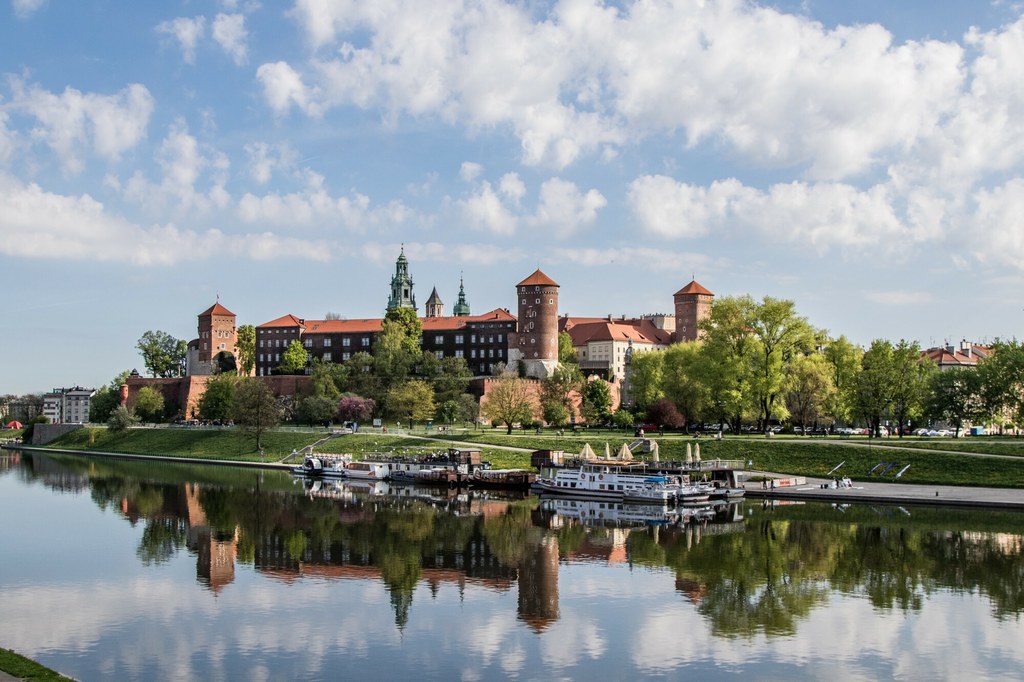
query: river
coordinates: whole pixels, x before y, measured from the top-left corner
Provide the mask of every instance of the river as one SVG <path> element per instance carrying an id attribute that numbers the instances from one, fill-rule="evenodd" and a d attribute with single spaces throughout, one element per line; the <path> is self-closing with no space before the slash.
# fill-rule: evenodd
<path id="1" fill-rule="evenodd" d="M 951 509 L 744 502 L 715 510 L 665 514 L 638 507 L 598 503 L 567 503 L 509 494 L 326 483 L 315 488 L 278 471 L 4 453 L 0 463 L 0 644 L 79 680 L 310 680 L 333 679 L 530 680 L 761 679 L 1017 679 L 1024 668 L 1024 514 Z"/>

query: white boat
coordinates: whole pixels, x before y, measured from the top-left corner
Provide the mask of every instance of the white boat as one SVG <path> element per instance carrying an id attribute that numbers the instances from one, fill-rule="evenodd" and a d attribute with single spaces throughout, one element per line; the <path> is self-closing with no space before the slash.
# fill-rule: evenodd
<path id="1" fill-rule="evenodd" d="M 362 460 L 349 462 L 344 466 L 344 475 L 351 479 L 372 480 L 387 480 L 390 476 L 390 465 L 387 463 Z"/>
<path id="2" fill-rule="evenodd" d="M 292 468 L 293 474 L 311 477 L 339 478 L 346 476 L 345 468 L 351 460 L 351 455 L 306 455 L 302 464 Z"/>
<path id="3" fill-rule="evenodd" d="M 641 488 L 628 490 L 623 493 L 623 501 L 628 503 L 661 505 L 668 504 L 675 504 L 681 486 L 677 483 L 664 476 L 648 476 Z"/>
<path id="4" fill-rule="evenodd" d="M 644 495 L 643 491 L 649 488 L 651 476 L 641 462 L 614 462 L 602 460 L 583 461 L 579 467 L 563 468 L 556 470 L 553 478 L 539 478 L 535 484 L 540 491 L 558 495 L 567 495 L 603 499 L 621 499 L 627 494 Z"/>

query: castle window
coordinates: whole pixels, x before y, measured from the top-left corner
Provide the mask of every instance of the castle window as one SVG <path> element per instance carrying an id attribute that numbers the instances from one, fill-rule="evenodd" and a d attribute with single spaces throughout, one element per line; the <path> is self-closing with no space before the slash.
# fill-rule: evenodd
<path id="1" fill-rule="evenodd" d="M 526 305 L 527 303 L 527 299 L 523 298 L 522 301 L 522 305 Z"/>
<path id="2" fill-rule="evenodd" d="M 262 348 L 264 347 L 264 343 L 263 339 L 260 339 L 259 343 L 259 347 Z"/>
<path id="3" fill-rule="evenodd" d="M 463 351 L 461 350 L 456 350 L 455 353 L 455 357 L 458 358 L 463 358 Z"/>
<path id="4" fill-rule="evenodd" d="M 323 344 L 324 348 L 331 347 L 332 343 L 332 342 L 331 338 L 326 338 L 323 340 Z"/>
<path id="5" fill-rule="evenodd" d="M 361 341 L 361 345 L 364 347 L 369 347 L 370 343 L 370 341 L 369 337 L 362 337 Z"/>
<path id="6" fill-rule="evenodd" d="M 343 337 L 342 342 L 342 346 L 345 347 L 349 347 L 351 339 L 348 337 Z"/>
<path id="7" fill-rule="evenodd" d="M 313 342 L 311 338 L 308 338 L 303 341 L 303 346 L 306 348 L 312 348 L 313 346 Z"/>
<path id="8" fill-rule="evenodd" d="M 348 352 L 343 352 L 342 357 L 343 360 L 346 361 L 350 359 L 350 353 Z"/>
<path id="9" fill-rule="evenodd" d="M 503 342 L 503 336 L 502 334 L 498 334 L 498 342 L 501 343 Z"/>
<path id="10" fill-rule="evenodd" d="M 542 299 L 538 298 L 534 300 L 536 304 L 540 304 Z"/>
<path id="11" fill-rule="evenodd" d="M 443 344 L 444 340 L 444 339 L 443 335 L 436 335 L 435 338 L 435 345 L 439 345 Z"/>
<path id="12" fill-rule="evenodd" d="M 464 336 L 462 335 L 456 335 L 455 338 L 455 342 L 456 344 L 460 344 L 464 343 Z"/>
<path id="13" fill-rule="evenodd" d="M 553 304 L 553 299 L 549 299 L 549 304 Z"/>
<path id="14" fill-rule="evenodd" d="M 441 350 L 437 350 L 436 352 L 435 350 L 435 356 L 439 359 L 443 359 L 445 353 Z"/>

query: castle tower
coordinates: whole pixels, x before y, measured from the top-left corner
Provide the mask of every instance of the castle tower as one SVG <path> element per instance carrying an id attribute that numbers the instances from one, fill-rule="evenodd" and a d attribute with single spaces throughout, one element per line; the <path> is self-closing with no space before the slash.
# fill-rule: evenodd
<path id="1" fill-rule="evenodd" d="M 209 375 L 218 372 L 235 371 L 237 367 L 237 339 L 236 316 L 218 302 L 198 315 L 198 338 L 189 343 L 186 374 L 191 375 Z"/>
<path id="2" fill-rule="evenodd" d="M 413 281 L 409 275 L 408 268 L 408 262 L 404 254 L 404 244 L 396 262 L 395 273 L 391 280 L 391 291 L 388 303 L 387 310 L 403 307 L 416 308 L 415 298 L 413 292 Z"/>
<path id="3" fill-rule="evenodd" d="M 460 287 L 457 301 L 453 309 L 453 314 L 456 316 L 468 316 L 471 314 L 469 305 L 466 299 L 464 289 L 463 280 L 460 275 Z"/>
<path id="4" fill-rule="evenodd" d="M 539 269 L 517 285 L 518 315 L 518 329 L 513 347 L 510 343 L 509 363 L 525 362 L 527 376 L 538 378 L 548 378 L 558 365 L 558 295 L 559 285 Z"/>
<path id="5" fill-rule="evenodd" d="M 713 301 L 714 294 L 694 280 L 674 294 L 675 320 L 676 325 L 675 342 L 695 341 L 702 335 L 699 329 L 699 323 L 709 315 Z"/>
<path id="6" fill-rule="evenodd" d="M 443 317 L 444 315 L 443 309 L 444 305 L 437 292 L 435 287 L 434 287 L 430 296 L 427 300 L 425 306 L 425 317 Z"/>

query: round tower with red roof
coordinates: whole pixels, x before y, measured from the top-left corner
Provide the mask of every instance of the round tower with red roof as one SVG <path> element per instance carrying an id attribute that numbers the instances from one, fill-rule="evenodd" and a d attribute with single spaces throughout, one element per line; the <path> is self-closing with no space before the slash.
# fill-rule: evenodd
<path id="1" fill-rule="evenodd" d="M 558 301 L 559 285 L 538 268 L 534 273 L 516 285 L 518 309 L 518 330 L 514 340 L 510 345 L 509 359 L 510 369 L 521 360 L 525 365 L 527 377 L 548 378 L 558 365 Z"/>

